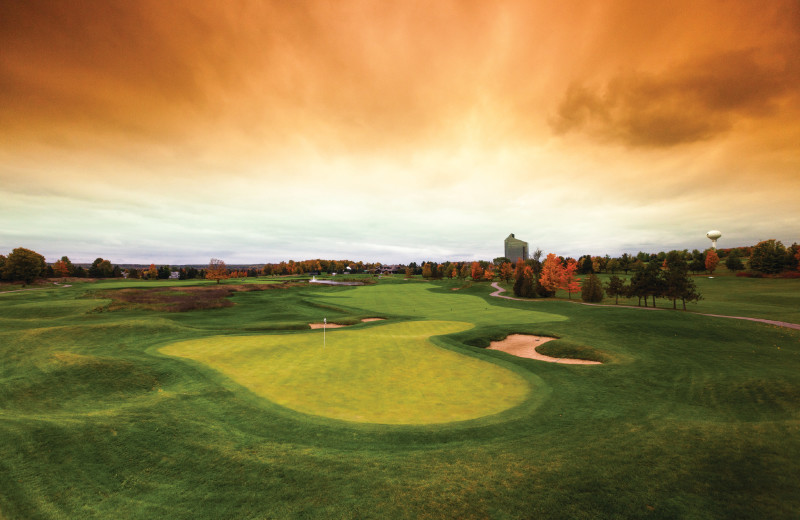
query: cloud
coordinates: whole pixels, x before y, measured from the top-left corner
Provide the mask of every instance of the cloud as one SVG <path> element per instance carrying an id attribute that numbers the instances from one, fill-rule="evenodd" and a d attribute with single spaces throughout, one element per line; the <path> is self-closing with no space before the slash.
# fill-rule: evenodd
<path id="1" fill-rule="evenodd" d="M 712 139 L 729 131 L 740 118 L 764 118 L 771 115 L 786 101 L 798 103 L 797 86 L 800 80 L 797 55 L 787 52 L 783 60 L 765 60 L 755 49 L 725 52 L 686 62 L 658 74 L 635 72 L 615 75 L 602 89 L 589 87 L 580 82 L 573 82 L 566 90 L 555 114 L 549 121 L 553 132 L 561 135 L 573 132 L 581 132 L 602 140 L 621 143 L 634 147 L 668 147 Z"/>

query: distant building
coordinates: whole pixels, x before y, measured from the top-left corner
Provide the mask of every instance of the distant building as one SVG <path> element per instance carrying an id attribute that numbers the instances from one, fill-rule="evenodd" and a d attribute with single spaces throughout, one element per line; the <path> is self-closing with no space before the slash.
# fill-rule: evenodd
<path id="1" fill-rule="evenodd" d="M 504 256 L 514 262 L 516 262 L 518 258 L 521 258 L 526 261 L 529 257 L 528 243 L 524 241 L 515 238 L 514 234 L 512 233 L 504 240 Z"/>

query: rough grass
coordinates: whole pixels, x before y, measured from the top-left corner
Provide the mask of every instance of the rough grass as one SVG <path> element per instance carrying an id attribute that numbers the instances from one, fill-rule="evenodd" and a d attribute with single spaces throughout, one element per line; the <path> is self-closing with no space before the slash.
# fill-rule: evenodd
<path id="1" fill-rule="evenodd" d="M 108 286 L 102 283 L 1 295 L 0 300 L 0 513 L 10 519 L 115 518 L 149 519 L 288 518 L 729 518 L 800 518 L 800 331 L 680 312 L 653 312 L 552 302 L 512 302 L 489 297 L 486 283 L 451 291 L 461 284 L 383 281 L 371 287 L 290 288 L 286 290 L 235 292 L 229 298 L 236 306 L 183 312 L 125 308 L 112 312 L 93 312 L 111 300 L 83 299 L 86 291 Z M 160 354 L 157 349 L 177 342 L 219 336 L 253 335 L 251 328 L 271 337 L 298 338 L 318 332 L 290 329 L 313 321 L 353 319 L 380 315 L 388 319 L 380 324 L 359 324 L 341 332 L 359 333 L 393 324 L 430 320 L 468 322 L 475 327 L 435 338 L 437 347 L 502 368 L 542 385 L 517 407 L 493 416 L 442 425 L 378 425 L 329 419 L 289 410 L 204 364 Z M 522 359 L 479 347 L 486 339 L 511 332 L 556 336 L 566 344 L 596 349 L 611 359 L 601 366 L 568 366 Z M 741 296 L 764 291 L 760 312 L 790 306 L 793 279 L 771 286 L 745 286 Z M 746 279 L 733 279 L 726 294 L 735 294 Z M 731 308 L 746 310 L 748 303 L 732 296 Z"/>

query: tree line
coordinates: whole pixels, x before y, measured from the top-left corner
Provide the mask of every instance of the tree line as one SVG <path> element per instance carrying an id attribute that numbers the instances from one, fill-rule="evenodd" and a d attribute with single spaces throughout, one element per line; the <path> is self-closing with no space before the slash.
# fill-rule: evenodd
<path id="1" fill-rule="evenodd" d="M 769 239 L 753 246 L 705 251 L 692 250 L 651 253 L 623 254 L 619 257 L 583 255 L 577 259 L 556 257 L 569 277 L 563 281 L 564 273 L 556 273 L 555 259 L 541 261 L 542 253 L 539 249 L 524 264 L 501 256 L 492 261 L 444 262 L 422 261 L 399 266 L 406 276 L 422 276 L 428 279 L 455 278 L 488 281 L 498 279 L 508 282 L 514 278 L 517 293 L 526 297 L 547 297 L 559 289 L 567 291 L 569 297 L 580 290 L 582 295 L 587 284 L 594 288 L 595 281 L 588 277 L 581 287 L 574 275 L 642 273 L 652 264 L 664 266 L 669 258 L 669 265 L 685 264 L 687 272 L 712 274 L 721 263 L 730 271 L 749 276 L 779 275 L 784 276 L 800 276 L 800 245 L 794 243 L 787 248 L 779 240 Z M 66 255 L 49 265 L 43 256 L 31 250 L 19 247 L 7 255 L 0 255 L 0 280 L 29 283 L 38 278 L 118 278 L 169 279 L 175 272 L 180 280 L 207 278 L 208 269 L 151 264 L 148 269 L 123 268 L 99 257 L 87 268 L 73 264 Z M 299 261 L 289 260 L 256 267 L 226 269 L 227 277 L 246 277 L 336 273 L 379 273 L 384 268 L 383 264 L 359 261 L 314 259 Z M 630 297 L 641 297 L 635 288 Z M 540 280 L 546 262 L 545 279 Z M 530 272 L 526 274 L 525 267 L 530 267 Z M 595 288 L 588 292 L 597 293 Z"/>

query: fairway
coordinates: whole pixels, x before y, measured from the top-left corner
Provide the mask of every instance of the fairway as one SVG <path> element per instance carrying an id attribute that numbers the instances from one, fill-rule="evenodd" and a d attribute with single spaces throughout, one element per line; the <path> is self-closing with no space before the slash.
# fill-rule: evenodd
<path id="1" fill-rule="evenodd" d="M 549 519 L 640 518 L 764 519 L 800 517 L 800 330 L 671 310 L 650 311 L 613 305 L 600 307 L 550 300 L 514 301 L 491 297 L 489 284 L 452 281 L 422 282 L 383 278 L 373 285 L 350 287 L 269 284 L 259 289 L 225 292 L 226 306 L 175 312 L 161 306 L 119 305 L 119 291 L 152 290 L 140 281 L 98 283 L 7 294 L 0 297 L 0 517 L 11 519 L 108 519 L 414 518 L 545 518 Z M 763 301 L 791 316 L 795 280 L 760 282 L 732 278 L 714 286 L 728 298 L 716 300 L 743 314 L 757 289 Z M 571 365 L 521 358 L 485 347 L 512 334 L 556 338 L 538 348 L 547 356 L 602 360 L 599 365 Z M 325 332 L 307 326 L 325 320 L 350 326 Z M 191 287 L 192 282 L 173 281 L 163 287 Z"/>
<path id="2" fill-rule="evenodd" d="M 367 329 L 328 331 L 325 347 L 322 332 L 298 335 L 220 336 L 176 343 L 162 348 L 161 353 L 188 358 L 207 364 L 257 394 L 285 407 L 308 414 L 350 421 L 390 424 L 427 424 L 466 420 L 498 413 L 522 402 L 530 390 L 528 382 L 517 374 L 494 364 L 437 347 L 428 339 L 432 336 L 459 332 L 472 328 L 470 323 L 429 321 L 402 323 L 371 327 Z"/>

